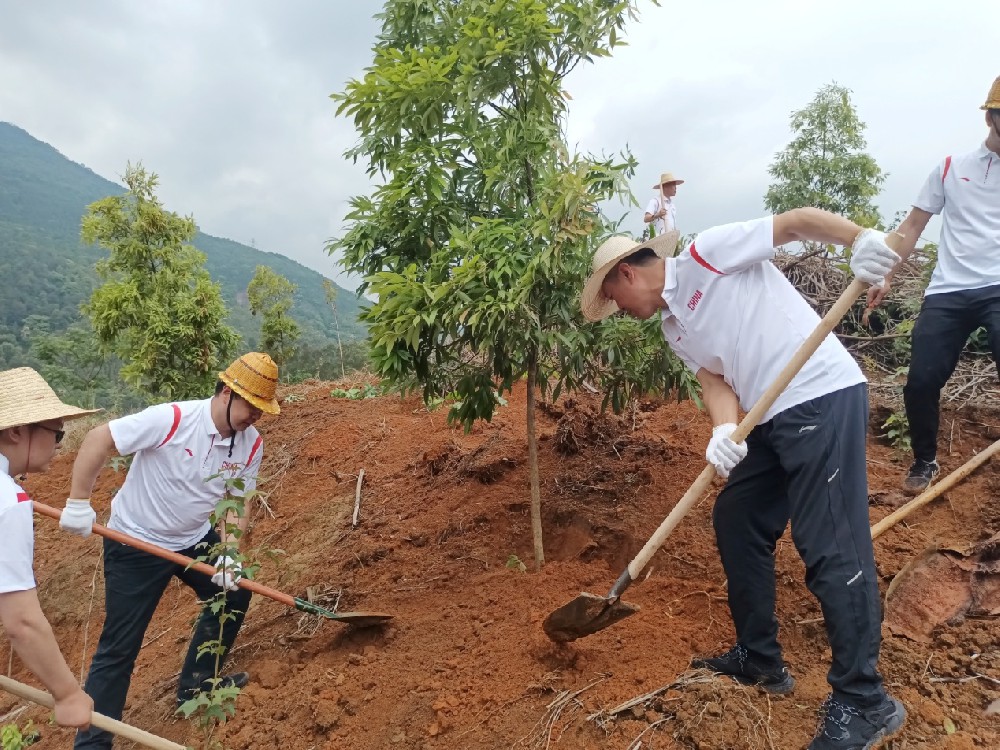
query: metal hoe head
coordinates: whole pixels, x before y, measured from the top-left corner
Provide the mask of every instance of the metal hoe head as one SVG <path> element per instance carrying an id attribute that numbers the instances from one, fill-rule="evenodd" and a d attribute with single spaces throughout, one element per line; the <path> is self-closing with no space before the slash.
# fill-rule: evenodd
<path id="1" fill-rule="evenodd" d="M 356 627 L 371 627 L 383 624 L 394 617 L 390 614 L 371 612 L 335 612 L 301 598 L 295 598 L 295 607 L 301 611 L 329 619 L 340 621 Z"/>
<path id="2" fill-rule="evenodd" d="M 559 643 L 570 642 L 599 631 L 639 611 L 639 606 L 622 601 L 617 597 L 603 597 L 584 592 L 571 601 L 551 613 L 543 623 L 543 630 L 550 639 Z"/>

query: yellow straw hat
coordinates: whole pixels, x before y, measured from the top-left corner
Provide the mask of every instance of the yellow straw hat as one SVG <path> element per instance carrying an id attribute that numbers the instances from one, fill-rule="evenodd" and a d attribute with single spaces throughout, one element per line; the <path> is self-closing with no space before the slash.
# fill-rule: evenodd
<path id="1" fill-rule="evenodd" d="M 985 103 L 981 108 L 982 110 L 996 109 L 1000 109 L 1000 77 L 997 77 L 993 83 Z"/>
<path id="2" fill-rule="evenodd" d="M 679 184 L 683 184 L 685 181 L 676 177 L 670 172 L 663 172 L 660 177 L 660 181 L 656 184 L 652 186 L 655 189 L 659 189 L 661 185 L 673 183 Z"/>
<path id="3" fill-rule="evenodd" d="M 224 371 L 219 373 L 219 379 L 239 395 L 254 406 L 269 414 L 280 414 L 280 407 L 275 397 L 278 380 L 278 367 L 267 353 L 250 352 L 237 359 Z"/>
<path id="4" fill-rule="evenodd" d="M 598 321 L 611 315 L 618 311 L 618 306 L 614 301 L 604 296 L 601 288 L 606 276 L 619 261 L 642 249 L 651 249 L 661 258 L 672 255 L 680 235 L 676 229 L 661 234 L 644 243 L 637 243 L 629 237 L 621 235 L 612 236 L 601 245 L 595 253 L 592 262 L 592 273 L 585 283 L 581 296 L 581 311 L 589 321 Z"/>
<path id="5" fill-rule="evenodd" d="M 71 420 L 100 411 L 100 409 L 84 409 L 63 403 L 41 375 L 30 367 L 21 367 L 0 372 L 0 430 L 22 425 L 32 424 L 55 419 Z"/>

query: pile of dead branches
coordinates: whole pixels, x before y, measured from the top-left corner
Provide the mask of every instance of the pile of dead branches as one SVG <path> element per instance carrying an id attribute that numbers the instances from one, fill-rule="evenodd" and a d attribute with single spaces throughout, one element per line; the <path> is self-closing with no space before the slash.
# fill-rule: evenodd
<path id="1" fill-rule="evenodd" d="M 872 399 L 894 410 L 902 407 L 902 390 L 910 360 L 910 338 L 934 261 L 933 257 L 918 250 L 896 274 L 891 294 L 879 307 L 866 314 L 865 299 L 860 299 L 835 331 L 869 376 Z M 850 282 L 849 264 L 843 256 L 829 254 L 824 247 L 797 254 L 779 253 L 774 261 L 819 315 L 826 314 Z M 972 340 L 942 395 L 943 403 L 957 407 L 998 398 L 997 371 L 980 331 Z"/>

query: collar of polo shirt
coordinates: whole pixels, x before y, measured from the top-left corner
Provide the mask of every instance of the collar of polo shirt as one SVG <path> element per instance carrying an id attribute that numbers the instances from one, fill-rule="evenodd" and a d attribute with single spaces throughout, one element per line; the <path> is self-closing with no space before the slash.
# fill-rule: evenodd
<path id="1" fill-rule="evenodd" d="M 671 299 L 673 291 L 677 286 L 676 257 L 669 257 L 664 259 L 665 263 L 664 274 L 664 286 L 660 296 L 667 305 L 667 307 L 661 311 L 662 316 L 671 316 L 674 314 L 670 306 Z"/>

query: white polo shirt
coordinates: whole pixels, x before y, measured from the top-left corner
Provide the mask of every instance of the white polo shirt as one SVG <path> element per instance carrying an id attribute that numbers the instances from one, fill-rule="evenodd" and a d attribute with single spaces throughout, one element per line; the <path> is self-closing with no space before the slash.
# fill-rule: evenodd
<path id="1" fill-rule="evenodd" d="M 225 478 L 244 478 L 243 492 L 233 490 L 233 494 L 241 495 L 255 488 L 263 453 L 262 438 L 253 426 L 236 434 L 232 459 L 228 457 L 229 438 L 222 438 L 210 416 L 211 399 L 156 405 L 136 414 L 111 421 L 109 427 L 117 449 L 121 455 L 135 454 L 123 486 L 113 499 L 108 527 L 174 551 L 185 549 L 199 542 L 210 528 L 209 519 L 225 492 Z"/>
<path id="2" fill-rule="evenodd" d="M 653 220 L 658 235 L 676 228 L 676 207 L 672 199 L 665 196 L 661 202 L 661 195 L 656 195 L 648 202 L 645 213 L 652 215 L 658 213 L 661 208 L 661 205 L 666 207 L 667 212 L 665 217 Z"/>
<path id="3" fill-rule="evenodd" d="M 33 517 L 32 504 L 28 495 L 13 479 L 9 474 L 9 462 L 6 456 L 0 454 L 0 594 L 30 590 L 36 587 L 33 570 Z"/>
<path id="4" fill-rule="evenodd" d="M 914 204 L 916 208 L 943 216 L 937 261 L 926 295 L 982 288 L 1000 284 L 1000 156 L 986 148 L 985 143 L 976 150 L 959 156 L 949 156 L 932 171 Z"/>
<path id="5" fill-rule="evenodd" d="M 702 368 L 723 377 L 739 397 L 741 408 L 748 412 L 812 332 L 821 319 L 770 260 L 774 256 L 772 216 L 752 221 L 725 225 L 705 230 L 676 258 L 667 258 L 663 298 L 669 308 L 662 312 L 661 329 L 666 342 L 693 373 Z M 782 411 L 808 400 L 867 381 L 856 362 L 833 334 L 829 335 L 760 421 L 766 422 Z"/>

